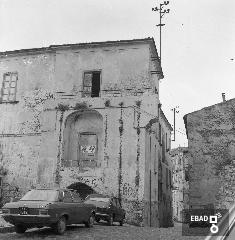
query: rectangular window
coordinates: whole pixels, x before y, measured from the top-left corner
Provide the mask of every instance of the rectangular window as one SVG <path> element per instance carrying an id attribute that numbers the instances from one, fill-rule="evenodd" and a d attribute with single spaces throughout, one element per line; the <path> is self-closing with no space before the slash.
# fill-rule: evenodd
<path id="1" fill-rule="evenodd" d="M 163 193 L 162 184 L 159 180 L 158 183 L 158 201 L 161 201 L 162 199 Z"/>
<path id="2" fill-rule="evenodd" d="M 167 134 L 166 132 L 165 137 L 166 149 L 164 150 L 168 151 L 168 141 Z"/>
<path id="3" fill-rule="evenodd" d="M 158 137 L 159 141 L 160 146 L 162 143 L 162 130 L 160 122 L 159 125 L 159 139 Z"/>
<path id="4" fill-rule="evenodd" d="M 168 169 L 166 167 L 166 172 L 165 170 L 166 176 L 166 189 L 168 189 Z"/>
<path id="5" fill-rule="evenodd" d="M 172 184 L 172 179 L 171 172 L 169 169 L 169 181 L 170 189 Z"/>
<path id="6" fill-rule="evenodd" d="M 65 191 L 64 194 L 64 202 L 68 203 L 72 203 L 73 202 L 72 197 L 70 193 L 71 192 Z"/>
<path id="7" fill-rule="evenodd" d="M 16 101 L 16 89 L 18 77 L 18 74 L 15 72 L 8 72 L 3 75 L 3 82 L 1 91 L 1 95 L 0 97 L 2 102 L 12 102 Z"/>
<path id="8" fill-rule="evenodd" d="M 3 183 L 2 179 L 2 176 L 0 176 L 0 199 L 2 196 L 2 190 L 3 186 L 2 181 Z"/>
<path id="9" fill-rule="evenodd" d="M 100 90 L 101 76 L 101 72 L 99 71 L 92 71 L 90 72 L 86 72 L 84 73 L 83 84 L 83 92 L 82 96 L 85 97 L 99 97 L 100 95 Z"/>
<path id="10" fill-rule="evenodd" d="M 166 154 L 166 150 L 165 143 L 166 145 L 164 137 L 165 134 L 162 130 L 162 140 L 161 144 L 162 148 L 162 161 L 165 162 L 166 162 L 166 156 L 165 158 Z"/>
<path id="11" fill-rule="evenodd" d="M 73 202 L 82 202 L 82 200 L 79 194 L 80 193 L 74 192 L 72 192 L 73 200 Z"/>

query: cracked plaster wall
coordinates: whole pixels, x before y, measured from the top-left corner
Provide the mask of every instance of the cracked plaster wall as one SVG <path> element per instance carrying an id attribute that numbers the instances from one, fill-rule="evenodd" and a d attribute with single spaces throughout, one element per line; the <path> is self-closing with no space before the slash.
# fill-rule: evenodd
<path id="1" fill-rule="evenodd" d="M 190 206 L 213 204 L 215 207 L 226 208 L 235 200 L 234 192 L 235 182 L 234 166 L 235 160 L 235 100 L 233 99 L 228 101 L 208 107 L 196 112 L 187 115 L 187 124 L 189 147 L 189 166 L 191 167 L 189 185 L 190 189 L 189 196 Z"/>
<path id="2" fill-rule="evenodd" d="M 1 77 L 6 72 L 18 72 L 17 93 L 16 97 L 17 103 L 0 103 L 0 141 L 2 158 L 0 164 L 8 171 L 4 179 L 7 198 L 20 196 L 32 187 L 41 186 L 53 186 L 58 179 L 60 185 L 65 187 L 77 181 L 85 182 L 99 192 L 122 196 L 123 204 L 127 211 L 127 220 L 141 224 L 143 220 L 144 202 L 145 148 L 145 137 L 144 128 L 152 117 L 143 112 L 149 112 L 156 117 L 159 102 L 158 95 L 152 94 L 157 80 L 156 75 L 151 75 L 150 71 L 154 67 L 150 63 L 150 54 L 148 45 L 139 44 L 120 47 L 118 46 L 112 47 L 57 51 L 53 53 L 11 56 L 0 59 L 0 73 Z M 59 103 L 73 107 L 80 101 L 86 101 L 88 106 L 92 109 L 96 109 L 103 117 L 103 143 L 101 167 L 81 174 L 77 169 L 61 167 L 63 155 L 63 134 L 65 118 L 75 110 L 62 112 L 56 109 Z M 101 98 L 91 99 L 81 99 L 80 92 L 82 88 L 83 70 L 98 70 L 102 69 L 101 82 L 101 89 L 106 91 L 101 92 Z M 139 117 L 139 127 L 136 119 L 137 113 L 133 108 L 140 99 L 142 112 Z M 55 93 L 60 90 L 66 94 L 73 94 L 73 97 L 68 97 Z M 112 107 L 105 107 L 105 102 L 109 98 Z M 136 95 L 137 91 L 139 97 L 134 97 L 129 95 Z M 116 95 L 111 90 L 118 90 Z M 0 88 L 2 85 L 2 78 L 0 78 Z M 123 108 L 119 104 L 123 102 Z M 121 172 L 120 169 L 120 158 L 121 160 Z M 135 162 L 138 157 L 138 164 Z"/>

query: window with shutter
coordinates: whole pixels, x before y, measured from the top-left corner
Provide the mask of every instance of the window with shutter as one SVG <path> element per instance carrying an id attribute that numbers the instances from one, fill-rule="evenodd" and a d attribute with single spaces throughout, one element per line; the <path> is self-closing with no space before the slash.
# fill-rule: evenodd
<path id="1" fill-rule="evenodd" d="M 2 88 L 0 94 L 1 103 L 2 102 L 12 102 L 16 101 L 16 89 L 17 85 L 18 75 L 16 72 L 8 72 L 3 75 L 3 79 Z"/>
<path id="2" fill-rule="evenodd" d="M 99 71 L 89 71 L 91 72 L 86 72 L 84 73 L 83 82 L 83 92 L 82 96 L 85 97 L 99 97 L 100 95 L 100 90 L 101 76 L 101 72 Z"/>

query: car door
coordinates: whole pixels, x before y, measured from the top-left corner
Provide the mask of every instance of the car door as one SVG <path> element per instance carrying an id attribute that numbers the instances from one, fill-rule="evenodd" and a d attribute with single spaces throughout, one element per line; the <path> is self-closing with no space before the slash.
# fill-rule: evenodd
<path id="1" fill-rule="evenodd" d="M 64 193 L 63 200 L 64 208 L 64 212 L 68 214 L 69 215 L 68 222 L 70 224 L 75 223 L 76 221 L 76 217 L 74 213 L 74 212 L 76 208 L 76 206 L 74 202 L 73 203 L 73 199 L 70 191 L 65 190 Z"/>
<path id="2" fill-rule="evenodd" d="M 72 192 L 74 207 L 74 213 L 73 211 L 74 217 L 74 223 L 81 223 L 85 221 L 87 221 L 88 217 L 89 217 L 88 214 L 88 210 L 89 210 L 87 206 L 83 203 L 83 201 L 80 197 L 79 193 L 75 192 Z"/>
<path id="3" fill-rule="evenodd" d="M 123 211 L 121 207 L 120 201 L 117 197 L 116 200 L 117 211 L 118 221 L 119 221 L 123 220 L 123 214 L 124 216 Z"/>
<path id="4" fill-rule="evenodd" d="M 113 213 L 114 215 L 114 221 L 118 221 L 119 219 L 119 215 L 117 207 L 117 203 L 116 198 L 112 198 L 111 200 Z"/>

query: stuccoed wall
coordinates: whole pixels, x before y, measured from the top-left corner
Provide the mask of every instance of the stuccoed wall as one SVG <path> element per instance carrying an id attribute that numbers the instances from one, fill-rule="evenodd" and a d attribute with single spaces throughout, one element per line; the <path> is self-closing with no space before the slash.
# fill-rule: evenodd
<path id="1" fill-rule="evenodd" d="M 63 166 L 63 141 L 63 135 L 61 139 L 61 158 L 62 166 L 59 173 L 60 185 L 66 187 L 75 182 L 84 182 L 98 192 L 122 198 L 122 203 L 127 213 L 127 221 L 139 224 L 143 223 L 144 199 L 145 159 L 145 127 L 151 117 L 141 110 L 137 110 L 136 101 L 141 101 L 140 108 L 146 111 L 150 111 L 154 114 L 155 109 L 157 109 L 157 100 L 154 95 L 141 98 L 135 97 L 111 99 L 109 108 L 104 106 L 106 99 L 90 100 L 86 100 L 87 106 L 101 114 L 103 119 L 103 132 L 102 141 L 101 162 L 100 167 L 82 170 L 77 167 L 69 167 Z M 61 132 L 62 134 L 66 118 L 72 113 L 76 112 L 76 110 L 69 110 L 64 112 Z"/>
<path id="2" fill-rule="evenodd" d="M 228 207 L 235 199 L 234 193 L 235 179 L 234 171 L 235 149 L 235 130 L 234 126 L 235 120 L 235 100 L 234 99 L 208 107 L 196 112 L 191 113 L 185 116 L 185 120 L 188 133 L 189 149 L 189 168 L 191 168 L 190 172 L 189 189 L 189 204 L 193 206 L 212 204 L 216 207 Z"/>
<path id="3" fill-rule="evenodd" d="M 0 104 L 0 112 L 2 113 L 0 116 L 0 138 L 1 160 L 0 164 L 3 169 L 5 169 L 7 174 L 3 178 L 3 188 L 4 201 L 8 201 L 10 197 L 19 197 L 29 189 L 36 186 L 42 180 L 42 176 L 46 174 L 45 169 L 41 167 L 41 163 L 45 160 L 41 157 L 39 162 L 39 155 L 41 146 L 43 139 L 41 128 L 41 113 L 43 110 L 43 104 L 46 99 L 52 98 L 52 95 L 48 92 L 40 90 L 36 90 L 31 92 L 26 92 L 25 96 L 20 99 L 19 103 L 15 104 Z M 48 169 L 54 168 L 52 167 L 53 161 L 48 163 Z M 15 188 L 15 191 L 11 190 Z"/>
<path id="4" fill-rule="evenodd" d="M 56 91 L 63 91 L 67 93 L 71 93 L 81 97 L 82 85 L 84 71 L 93 71 L 101 70 L 101 96 L 108 95 L 113 96 L 107 90 L 113 90 L 121 91 L 120 95 L 131 95 L 136 91 L 142 91 L 146 88 L 153 88 L 153 84 L 150 80 L 149 46 L 145 44 L 135 44 L 131 45 L 113 46 L 106 47 L 108 46 L 87 48 L 72 50 L 74 49 L 58 49 L 55 56 L 56 60 L 54 65 L 55 71 L 55 78 L 57 82 L 56 87 Z"/>
<path id="5" fill-rule="evenodd" d="M 16 134 L 16 129 L 9 135 L 2 135 L 1 147 L 3 155 L 3 159 L 2 164 L 7 171 L 7 175 L 4 179 L 5 183 L 15 186 L 15 192 L 6 189 L 9 193 L 4 195 L 11 197 L 20 196 L 32 187 L 41 186 L 51 187 L 56 183 L 62 187 L 66 187 L 75 182 L 83 182 L 90 186 L 95 190 L 102 193 L 117 196 L 121 196 L 123 205 L 127 212 L 127 221 L 142 225 L 143 220 L 144 202 L 145 147 L 145 127 L 152 117 L 145 113 L 147 111 L 157 115 L 158 100 L 155 95 L 151 95 L 145 94 L 142 98 L 138 97 L 131 97 L 110 99 L 110 106 L 104 106 L 108 98 L 86 99 L 84 101 L 90 110 L 94 110 L 101 114 L 103 119 L 103 134 L 102 138 L 101 163 L 99 167 L 94 169 L 88 169 L 82 171 L 77 167 L 68 167 L 64 166 L 63 151 L 63 133 L 67 117 L 71 114 L 80 110 L 74 108 L 77 103 L 81 103 L 81 99 L 77 98 L 66 100 L 48 93 L 37 90 L 30 95 L 22 108 L 28 117 L 24 121 L 20 122 L 15 121 L 15 125 L 18 126 L 19 135 Z M 69 107 L 64 112 L 57 108 L 59 104 Z M 13 109 L 18 105 L 11 105 Z M 27 130 L 24 126 L 30 126 Z M 34 102 L 35 98 L 40 100 Z M 140 110 L 138 106 L 140 102 Z M 13 111 L 17 115 L 17 111 Z"/>
<path id="6" fill-rule="evenodd" d="M 0 103 L 0 142 L 1 160 L 0 165 L 6 172 L 4 179 L 4 190 L 5 202 L 11 197 L 20 196 L 32 187 L 41 186 L 52 186 L 56 183 L 64 187 L 72 183 L 80 181 L 86 183 L 97 191 L 122 196 L 124 206 L 128 211 L 127 217 L 129 221 L 141 222 L 143 218 L 143 201 L 145 164 L 144 163 L 145 141 L 144 128 L 152 117 L 144 112 L 146 111 L 157 117 L 157 112 L 159 101 L 157 94 L 153 94 L 155 85 L 158 89 L 158 74 L 152 75 L 151 71 L 158 67 L 150 65 L 151 57 L 149 43 L 135 43 L 129 44 L 103 46 L 60 48 L 51 48 L 18 52 L 0 56 L 0 76 L 7 72 L 18 72 L 16 103 Z M 78 111 L 74 109 L 75 104 L 85 101 L 89 109 L 97 111 L 103 117 L 103 148 L 100 155 L 101 163 L 100 168 L 95 169 L 84 172 L 63 165 L 63 133 L 65 122 L 69 114 Z M 94 70 L 101 70 L 101 98 L 81 98 L 82 83 L 84 71 L 91 71 Z M 59 104 L 70 106 L 64 112 L 57 108 Z M 136 101 L 141 101 L 141 110 L 138 110 Z M 106 99 L 110 101 L 110 107 L 105 106 Z M 0 83 L 1 88 L 3 79 L 1 76 Z"/>
<path id="7" fill-rule="evenodd" d="M 180 222 L 184 221 L 182 214 L 183 209 L 188 209 L 188 175 L 187 171 L 188 167 L 187 158 L 188 151 L 186 147 L 179 147 L 175 149 L 172 149 L 171 154 L 173 173 L 173 187 L 172 191 L 173 203 L 173 216 L 176 221 L 180 221 Z"/>

